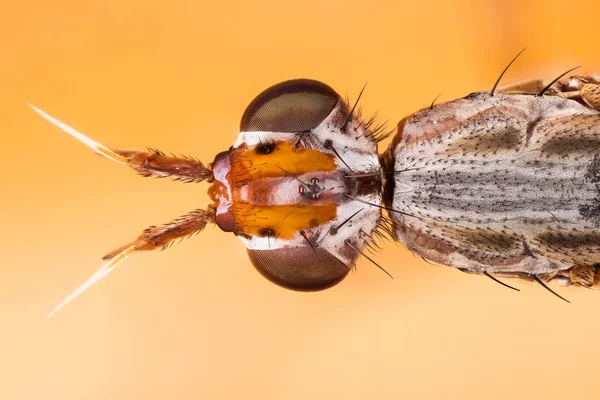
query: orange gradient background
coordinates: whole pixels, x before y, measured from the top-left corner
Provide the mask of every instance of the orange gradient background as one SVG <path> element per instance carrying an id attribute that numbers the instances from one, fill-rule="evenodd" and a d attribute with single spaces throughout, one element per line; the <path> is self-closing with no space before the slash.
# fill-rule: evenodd
<path id="1" fill-rule="evenodd" d="M 112 0 L 95 2 L 7 0 L 0 7 L 0 120 L 2 181 L 0 291 L 0 399 L 397 399 L 520 399 L 599 398 L 600 293 L 576 288 L 556 288 L 573 303 L 566 304 L 531 282 L 509 281 L 523 290 L 517 294 L 488 279 L 425 263 L 402 247 L 389 242 L 376 258 L 396 279 L 392 280 L 364 259 L 343 283 L 328 291 L 310 294 L 287 291 L 264 280 L 249 263 L 240 240 L 213 227 L 167 251 L 135 255 L 102 281 L 47 322 L 45 314 L 101 266 L 100 257 L 136 237 L 147 225 L 158 224 L 208 204 L 207 186 L 141 178 L 124 167 L 97 156 L 27 108 L 27 100 L 106 145 L 124 148 L 154 147 L 166 151 L 191 154 L 207 162 L 235 141 L 239 120 L 247 104 L 263 89 L 284 79 L 306 77 L 322 80 L 353 100 L 367 81 L 362 103 L 366 116 L 375 112 L 390 124 L 431 102 L 442 91 L 441 102 L 491 87 L 503 67 L 523 46 L 528 48 L 507 74 L 504 84 L 528 77 L 552 77 L 579 63 L 583 72 L 600 72 L 598 45 L 599 2 L 521 1 L 413 1 L 273 1 L 229 2 Z"/>

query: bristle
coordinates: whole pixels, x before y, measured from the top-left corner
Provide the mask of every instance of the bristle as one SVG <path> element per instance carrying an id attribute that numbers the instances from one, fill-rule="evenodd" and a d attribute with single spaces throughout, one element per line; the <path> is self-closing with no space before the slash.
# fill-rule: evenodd
<path id="1" fill-rule="evenodd" d="M 368 256 L 356 246 L 353 244 L 348 240 L 344 241 L 347 245 L 358 253 L 362 255 L 368 260 L 384 272 L 393 280 L 393 276 L 386 270 Z"/>
<path id="2" fill-rule="evenodd" d="M 497 283 L 498 283 L 503 286 L 516 291 L 520 291 L 519 289 L 509 285 L 499 280 L 490 274 L 486 271 L 484 271 L 483 274 Z"/>
<path id="3" fill-rule="evenodd" d="M 514 57 L 501 73 L 499 77 L 497 79 L 490 93 L 491 96 L 494 96 L 495 91 L 498 85 L 502 78 L 509 68 L 514 62 L 525 50 L 525 48 L 524 48 Z"/>
<path id="4" fill-rule="evenodd" d="M 392 212 L 397 213 L 401 215 L 408 216 L 419 219 L 421 219 L 421 217 L 407 213 L 391 208 L 382 205 L 369 202 L 348 194 L 345 195 L 345 196 L 352 199 L 362 203 L 370 206 L 375 207 Z"/>
<path id="5" fill-rule="evenodd" d="M 346 128 L 349 122 L 353 119 L 353 115 L 365 89 L 367 84 L 365 82 L 365 84 L 361 90 L 354 104 L 354 105 L 350 111 L 347 118 L 341 128 L 340 127 L 341 131 L 345 131 Z"/>
<path id="6" fill-rule="evenodd" d="M 566 71 L 557 77 L 544 87 L 544 88 L 536 95 L 540 97 L 543 96 L 545 92 L 551 88 L 554 84 L 564 76 L 573 71 L 581 67 L 577 66 Z"/>
<path id="7" fill-rule="evenodd" d="M 354 217 L 359 213 L 365 209 L 363 208 L 360 209 L 351 215 L 345 220 L 340 224 L 338 226 L 334 227 L 331 228 L 329 233 L 333 235 L 337 234 L 337 233 L 339 230 L 341 228 L 347 223 Z"/>
<path id="8" fill-rule="evenodd" d="M 538 276 L 534 274 L 530 274 L 531 278 L 533 279 L 544 288 L 551 293 L 562 300 L 568 303 L 570 303 L 571 302 L 554 291 L 541 280 Z"/>
<path id="9" fill-rule="evenodd" d="M 330 149 L 336 155 L 338 159 L 340 159 L 345 166 L 351 171 L 353 172 L 353 170 L 351 168 L 336 150 L 333 146 L 333 145 L 332 141 L 328 139 L 324 142 L 324 146 L 326 149 Z"/>
<path id="10" fill-rule="evenodd" d="M 379 142 L 391 136 L 395 132 L 396 128 L 387 129 L 388 121 L 382 122 L 377 121 L 377 111 L 370 119 L 363 123 L 363 127 L 367 132 L 367 136 L 376 142 Z"/>

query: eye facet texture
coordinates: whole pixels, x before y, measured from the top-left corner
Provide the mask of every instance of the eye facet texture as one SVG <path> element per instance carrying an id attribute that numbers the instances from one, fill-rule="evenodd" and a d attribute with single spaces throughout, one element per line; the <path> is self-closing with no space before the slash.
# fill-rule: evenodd
<path id="1" fill-rule="evenodd" d="M 241 120 L 240 131 L 301 132 L 313 129 L 319 125 L 330 113 L 339 100 L 339 96 L 332 88 L 318 81 L 306 79 L 297 79 L 282 82 L 267 89 L 258 95 L 247 108 Z"/>
<path id="2" fill-rule="evenodd" d="M 330 253 L 324 249 L 317 247 L 313 248 L 308 247 L 293 247 L 270 250 L 248 250 L 248 255 L 252 263 L 263 276 L 272 282 L 285 288 L 298 291 L 317 291 L 326 289 L 335 285 L 345 278 L 350 269 Z"/>

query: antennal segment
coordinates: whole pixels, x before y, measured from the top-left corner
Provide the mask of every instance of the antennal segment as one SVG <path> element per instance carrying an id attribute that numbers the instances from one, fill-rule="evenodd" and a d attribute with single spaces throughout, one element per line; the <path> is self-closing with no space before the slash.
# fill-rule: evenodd
<path id="1" fill-rule="evenodd" d="M 214 209 L 210 208 L 206 211 L 202 210 L 196 210 L 167 224 L 158 227 L 154 226 L 147 229 L 134 241 L 104 256 L 102 260 L 109 261 L 85 282 L 69 295 L 56 307 L 48 314 L 47 319 L 51 318 L 55 314 L 61 309 L 111 272 L 126 259 L 134 253 L 141 251 L 153 250 L 159 248 L 165 248 L 170 245 L 176 240 L 191 236 L 203 230 L 207 223 L 214 221 Z"/>
<path id="2" fill-rule="evenodd" d="M 44 118 L 81 142 L 94 151 L 94 152 L 118 163 L 128 165 L 135 170 L 142 176 L 161 178 L 168 177 L 172 179 L 187 182 L 200 182 L 204 180 L 211 180 L 213 176 L 211 169 L 204 166 L 202 162 L 190 156 L 182 156 L 168 155 L 156 149 L 149 149 L 148 151 L 136 150 L 127 150 L 111 149 L 91 139 L 82 133 L 53 117 L 36 107 L 28 103 L 31 108 Z"/>

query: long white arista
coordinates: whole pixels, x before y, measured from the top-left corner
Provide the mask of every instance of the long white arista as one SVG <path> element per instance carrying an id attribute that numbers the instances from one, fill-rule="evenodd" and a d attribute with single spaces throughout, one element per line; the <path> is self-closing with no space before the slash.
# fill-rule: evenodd
<path id="1" fill-rule="evenodd" d="M 110 273 L 120 264 L 131 255 L 137 251 L 134 246 L 130 246 L 105 264 L 85 282 L 72 292 L 57 306 L 47 315 L 47 319 L 51 318 L 55 314 L 61 309 L 73 300 Z"/>
<path id="2" fill-rule="evenodd" d="M 137 251 L 133 245 L 124 250 L 104 265 L 85 282 L 69 295 L 57 306 L 48 314 L 47 319 L 51 318 L 57 312 L 81 294 L 115 269 L 121 263 L 132 254 Z M 105 157 L 122 164 L 128 164 L 128 159 L 117 154 L 105 146 L 91 139 L 77 130 L 51 116 L 33 105 L 28 103 L 30 107 L 45 119 L 83 143 L 97 153 Z"/>
<path id="3" fill-rule="evenodd" d="M 95 141 L 73 128 L 59 120 L 51 116 L 35 106 L 29 103 L 27 103 L 30 107 L 45 119 L 64 131 L 87 146 L 95 152 L 101 155 L 121 164 L 128 164 L 128 159 L 116 153 L 105 146 Z"/>

